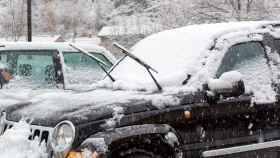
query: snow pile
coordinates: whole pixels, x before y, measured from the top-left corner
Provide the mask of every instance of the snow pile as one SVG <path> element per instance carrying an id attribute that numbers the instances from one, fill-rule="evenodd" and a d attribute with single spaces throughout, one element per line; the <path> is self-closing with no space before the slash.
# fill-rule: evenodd
<path id="1" fill-rule="evenodd" d="M 108 152 L 108 147 L 106 143 L 104 138 L 89 138 L 85 140 L 81 146 L 88 144 L 94 144 L 96 147 L 97 152 L 100 153 L 104 153 Z M 87 153 L 92 151 L 88 151 L 86 148 L 83 152 L 86 154 Z M 92 156 L 92 154 L 89 155 Z"/>
<path id="2" fill-rule="evenodd" d="M 121 119 L 124 115 L 124 109 L 121 107 L 116 106 L 116 107 L 113 108 L 114 112 L 113 113 L 113 118 L 110 119 L 106 121 L 106 126 L 112 128 L 113 128 L 119 123 Z"/>
<path id="3" fill-rule="evenodd" d="M 31 132 L 29 124 L 23 121 L 18 122 L 13 128 L 9 129 L 1 136 L 0 137 L 0 157 L 3 158 L 12 158 L 10 157 L 17 158 L 47 158 L 46 147 L 45 143 L 40 145 L 39 141 L 35 139 L 34 141 L 28 140 L 29 135 L 30 136 Z"/>

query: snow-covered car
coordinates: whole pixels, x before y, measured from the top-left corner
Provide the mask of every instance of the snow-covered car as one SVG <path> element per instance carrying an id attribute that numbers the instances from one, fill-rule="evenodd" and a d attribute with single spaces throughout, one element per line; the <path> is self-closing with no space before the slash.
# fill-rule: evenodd
<path id="1" fill-rule="evenodd" d="M 177 29 L 164 31 L 150 36 L 138 43 L 129 51 L 119 45 L 115 44 L 125 56 L 118 61 L 109 69 L 104 68 L 104 59 L 98 60 L 80 47 L 72 45 L 70 49 L 92 58 L 103 71 L 96 73 L 78 74 L 90 71 L 90 67 L 84 68 L 77 67 L 77 73 L 72 70 L 75 66 L 69 66 L 69 62 L 61 50 L 53 57 L 53 61 L 60 59 L 58 63 L 60 71 L 53 78 L 61 82 L 59 75 L 63 74 L 63 86 L 48 86 L 49 78 L 41 77 L 40 81 L 45 84 L 35 82 L 31 84 L 25 80 L 21 81 L 21 74 L 30 75 L 29 71 L 20 72 L 20 65 L 9 75 L 2 74 L 4 80 L 12 79 L 5 83 L 0 93 L 0 106 L 2 110 L 1 120 L 2 134 L 23 118 L 31 124 L 30 140 L 36 138 L 42 142 L 46 142 L 49 156 L 56 158 L 66 158 L 109 157 L 116 158 L 123 157 L 127 158 L 138 157 L 144 158 L 165 157 L 175 158 L 192 157 L 232 157 L 264 156 L 275 157 L 279 156 L 277 151 L 280 141 L 279 123 L 280 29 L 280 22 L 237 22 L 230 23 L 195 25 Z M 31 62 L 41 61 L 42 67 L 47 67 L 46 58 L 43 62 L 38 59 Z M 35 58 L 27 56 L 23 62 Z M 1 48 L 4 51 L 10 47 L 6 46 Z M 0 61 L 9 59 L 3 56 Z M 49 71 L 39 71 L 44 74 Z M 84 61 L 79 59 L 77 63 Z"/>
<path id="2" fill-rule="evenodd" d="M 56 88 L 60 87 L 66 89 L 78 88 L 81 82 L 90 84 L 102 79 L 101 76 L 105 73 L 103 69 L 108 70 L 116 60 L 112 54 L 104 48 L 94 45 L 77 45 L 66 43 L 35 43 L 17 42 L 15 43 L 3 43 L 0 49 L 0 71 L 2 75 L 0 77 L 0 85 L 1 89 L 5 85 L 9 89 L 20 87 L 28 87 L 32 89 L 43 88 Z M 79 51 L 79 49 L 86 49 L 85 53 Z M 103 67 L 99 67 L 100 61 Z"/>

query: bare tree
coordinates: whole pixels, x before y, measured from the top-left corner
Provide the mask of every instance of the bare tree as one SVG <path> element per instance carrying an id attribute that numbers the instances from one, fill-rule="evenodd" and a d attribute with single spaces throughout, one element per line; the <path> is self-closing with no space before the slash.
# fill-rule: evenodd
<path id="1" fill-rule="evenodd" d="M 92 25 L 93 27 L 94 20 L 94 16 L 93 11 L 94 13 L 93 5 L 91 0 L 58 0 L 60 1 L 55 1 L 55 8 L 54 6 L 55 14 L 55 21 L 57 29 L 57 32 L 61 33 L 61 34 L 66 36 L 71 34 L 72 39 L 76 39 L 75 38 L 79 33 L 83 34 L 86 32 L 90 34 L 92 31 L 87 29 L 89 29 Z"/>
<path id="2" fill-rule="evenodd" d="M 1 21 L 3 22 L 2 27 L 2 31 L 5 32 L 5 37 L 10 38 L 12 39 L 10 40 L 18 41 L 20 37 L 24 35 L 26 26 L 26 16 L 24 16 L 26 11 L 26 5 L 24 0 L 6 0 L 6 1 L 2 3 L 8 3 L 7 8 L 5 12 L 3 12 Z"/>
<path id="3" fill-rule="evenodd" d="M 262 19 L 267 16 L 268 13 L 263 0 L 223 0 L 225 1 L 217 0 L 200 0 L 196 5 L 197 10 L 194 8 L 195 13 L 201 18 L 205 17 L 209 19 L 211 22 L 211 20 L 216 21 L 231 21 L 252 20 L 258 20 Z"/>
<path id="4" fill-rule="evenodd" d="M 41 13 L 44 14 L 40 17 L 42 18 L 46 21 L 46 25 L 42 26 L 44 31 L 50 33 L 51 33 L 55 32 L 56 28 L 55 15 L 54 11 L 55 12 L 54 8 L 55 8 L 54 0 L 44 0 L 42 6 L 43 4 L 43 8 Z"/>

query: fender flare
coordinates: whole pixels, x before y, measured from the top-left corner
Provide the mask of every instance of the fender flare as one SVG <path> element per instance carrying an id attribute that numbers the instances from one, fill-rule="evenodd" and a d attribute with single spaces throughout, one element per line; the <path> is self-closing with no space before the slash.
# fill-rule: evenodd
<path id="1" fill-rule="evenodd" d="M 175 148 L 176 147 L 180 145 L 180 140 L 176 133 L 176 132 L 171 126 L 164 124 L 143 124 L 145 125 L 140 125 L 128 126 L 114 129 L 110 131 L 100 132 L 93 135 L 88 138 L 82 143 L 81 148 L 89 148 L 89 150 L 93 151 L 97 151 L 98 153 L 105 154 L 105 156 L 108 151 L 108 147 L 115 141 L 127 138 L 141 135 L 152 134 L 161 134 L 165 136 L 166 143 Z"/>

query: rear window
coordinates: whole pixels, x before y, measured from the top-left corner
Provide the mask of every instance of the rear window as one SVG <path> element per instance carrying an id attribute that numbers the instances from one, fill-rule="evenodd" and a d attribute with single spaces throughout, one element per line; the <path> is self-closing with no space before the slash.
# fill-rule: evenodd
<path id="1" fill-rule="evenodd" d="M 56 52 L 49 50 L 27 50 L 29 51 L 21 50 L 15 50 L 13 51 L 0 51 L 0 68 L 3 69 L 12 75 L 12 79 L 7 85 L 7 87 L 30 87 L 34 88 L 41 87 L 48 87 L 56 85 L 56 80 L 55 65 L 53 57 Z"/>

